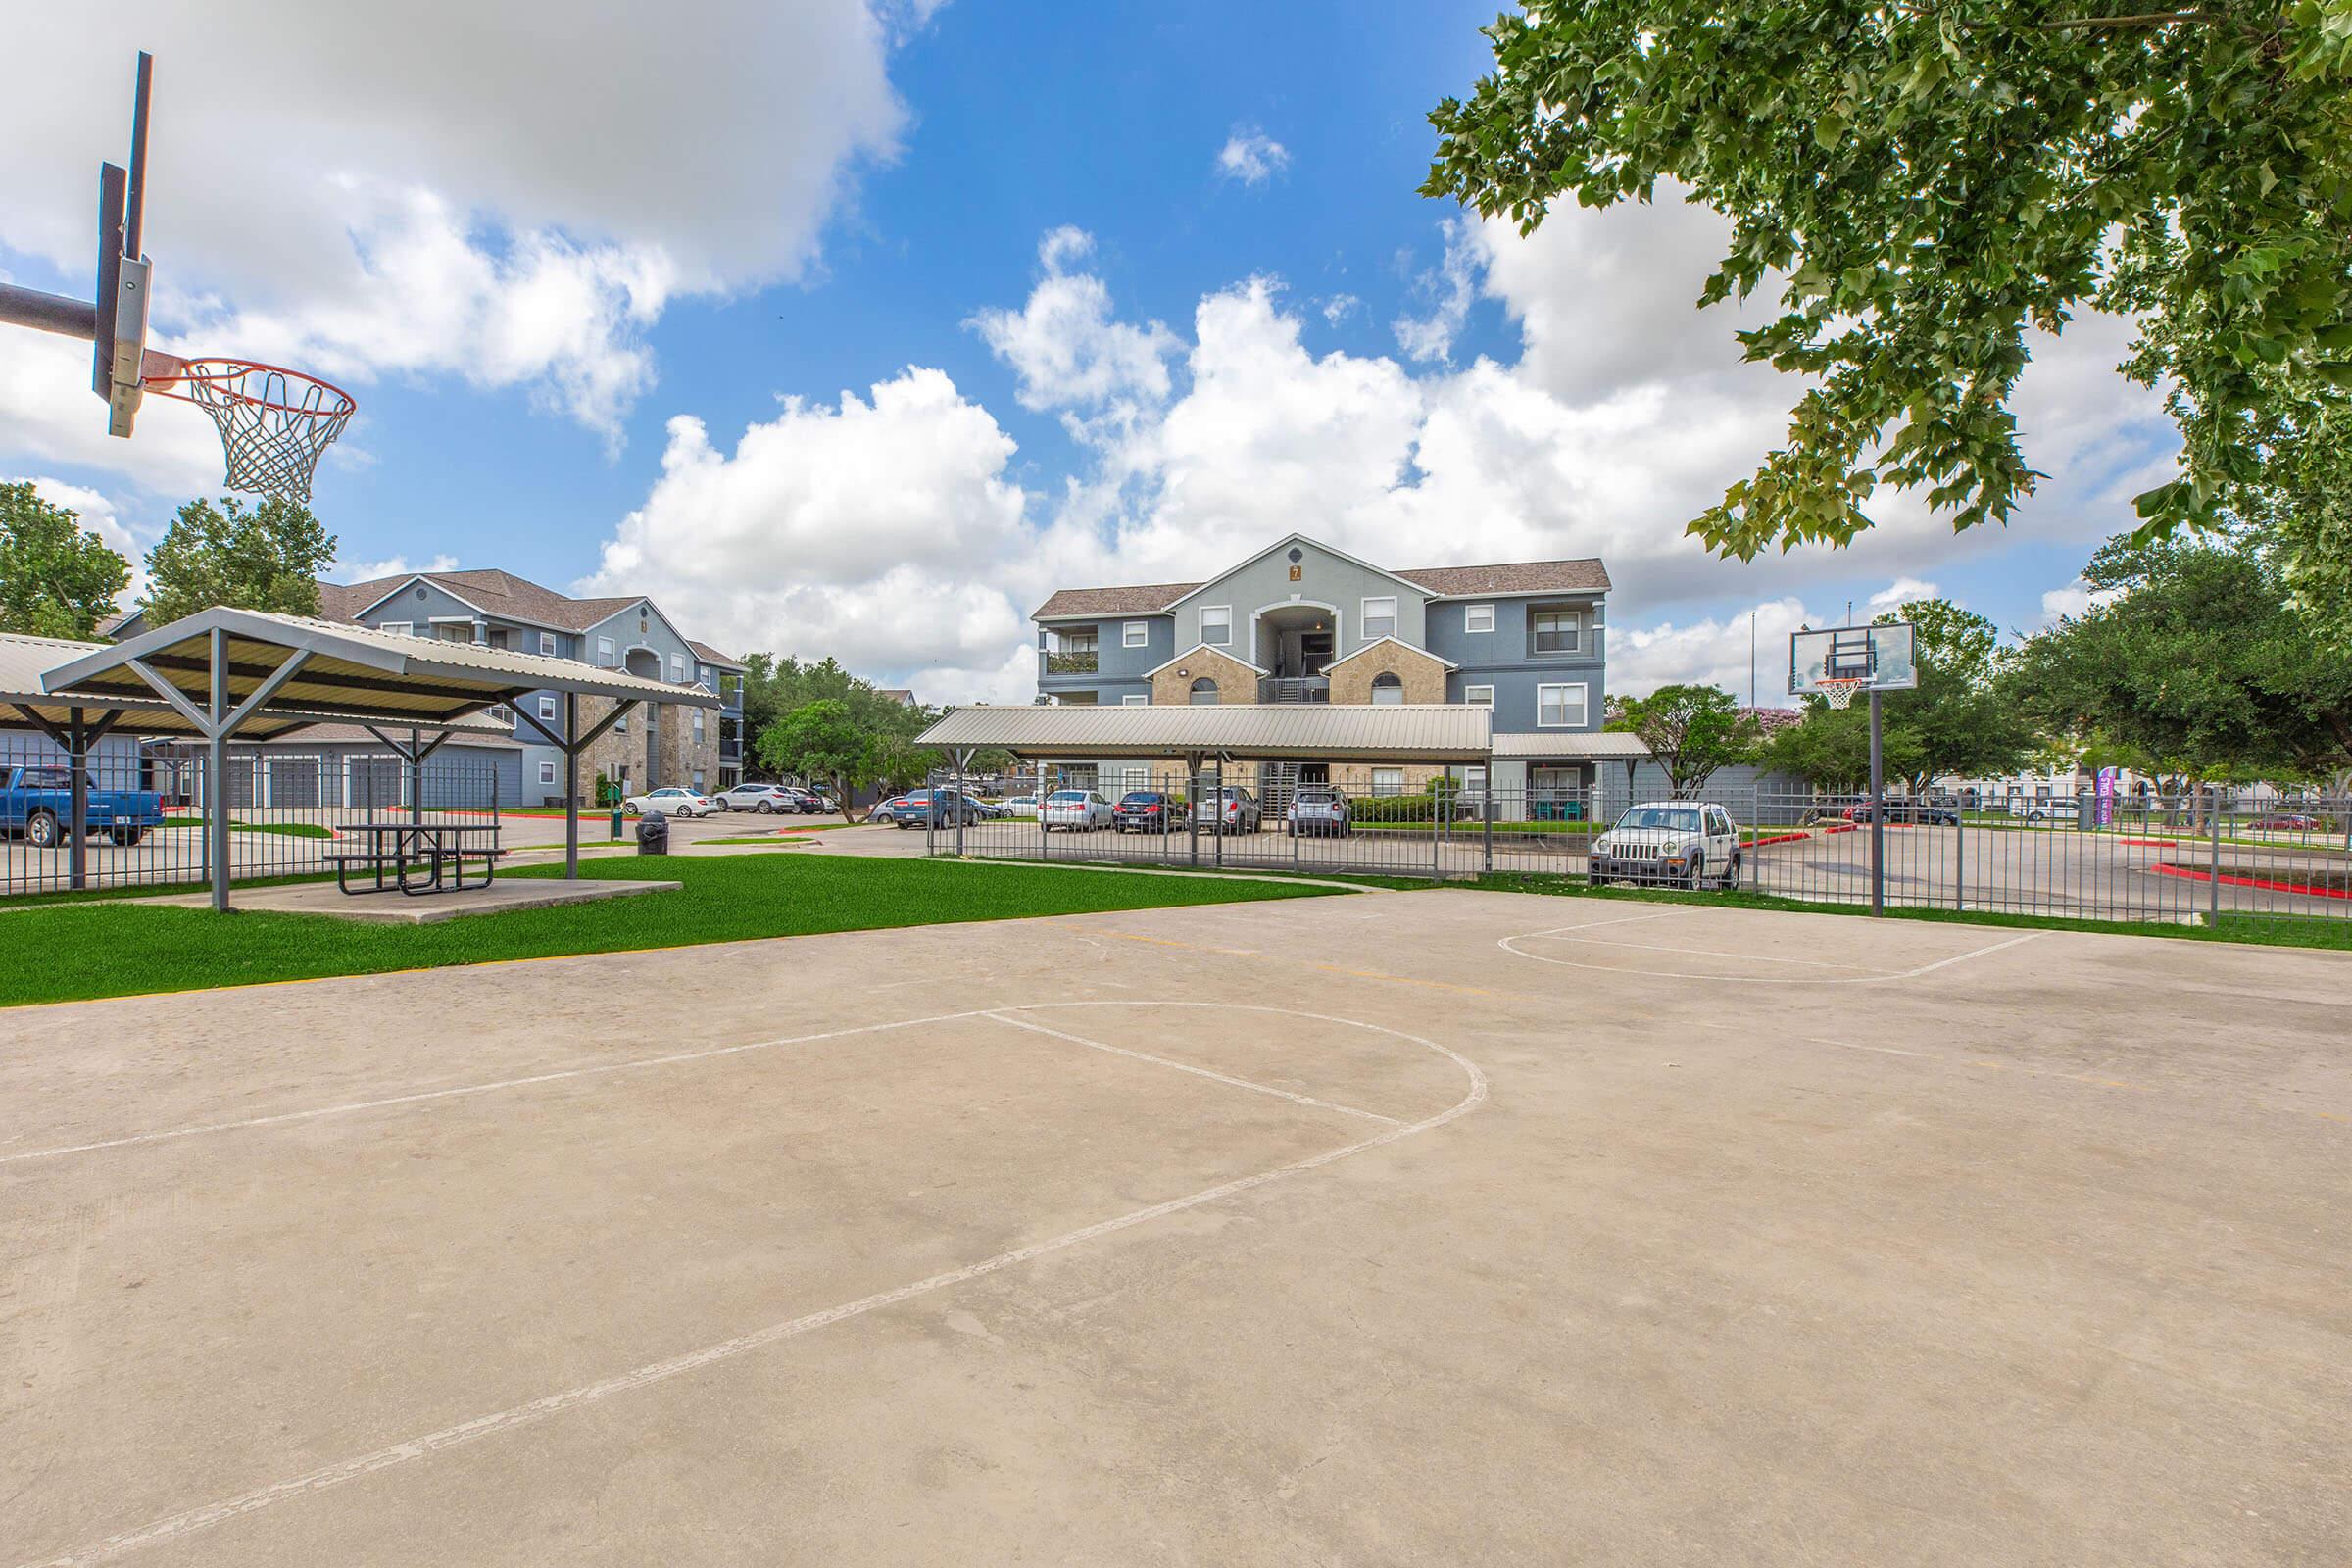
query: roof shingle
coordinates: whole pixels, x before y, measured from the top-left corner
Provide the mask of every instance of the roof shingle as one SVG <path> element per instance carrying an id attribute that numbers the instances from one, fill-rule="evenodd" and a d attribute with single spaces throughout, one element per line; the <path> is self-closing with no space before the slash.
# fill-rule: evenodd
<path id="1" fill-rule="evenodd" d="M 1444 597 L 1535 592 L 1608 592 L 1612 584 L 1601 563 L 1596 557 L 1494 564 L 1399 569 L 1392 573 Z M 1032 619 L 1159 612 L 1205 584 L 1199 582 L 1170 583 L 1058 590 L 1033 612 Z"/>

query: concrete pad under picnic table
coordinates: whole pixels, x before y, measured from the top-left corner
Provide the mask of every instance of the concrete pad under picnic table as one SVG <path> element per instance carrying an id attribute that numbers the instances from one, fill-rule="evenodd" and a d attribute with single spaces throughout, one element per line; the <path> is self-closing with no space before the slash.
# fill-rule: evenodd
<path id="1" fill-rule="evenodd" d="M 683 884 L 673 880 L 564 880 L 535 878 L 495 881 L 485 886 L 410 896 L 393 889 L 345 894 L 330 882 L 236 890 L 231 899 L 235 909 L 321 915 L 360 922 L 421 925 L 468 916 L 557 906 L 678 890 Z M 209 892 L 142 902 L 188 907 L 209 906 Z"/>

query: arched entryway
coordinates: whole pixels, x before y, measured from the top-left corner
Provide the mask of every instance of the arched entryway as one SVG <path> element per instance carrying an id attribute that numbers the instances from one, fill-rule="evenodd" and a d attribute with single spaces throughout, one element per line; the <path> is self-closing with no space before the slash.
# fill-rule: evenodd
<path id="1" fill-rule="evenodd" d="M 1254 614 L 1253 662 L 1266 672 L 1270 701 L 1324 701 L 1329 697 L 1325 670 L 1337 653 L 1340 619 L 1336 608 L 1318 603 L 1298 602 L 1263 608 Z"/>

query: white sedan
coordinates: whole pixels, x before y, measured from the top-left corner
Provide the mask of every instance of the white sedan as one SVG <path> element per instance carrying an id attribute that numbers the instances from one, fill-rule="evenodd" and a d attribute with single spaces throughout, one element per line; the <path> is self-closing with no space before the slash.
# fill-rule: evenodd
<path id="1" fill-rule="evenodd" d="M 1040 808 L 1036 797 L 1032 795 L 1007 798 L 996 803 L 1004 816 L 1014 818 L 1036 819 L 1039 815 Z"/>
<path id="2" fill-rule="evenodd" d="M 643 815 L 660 814 L 689 818 L 711 815 L 723 808 L 719 802 L 690 789 L 679 787 L 664 787 L 646 794 L 626 797 L 623 801 L 624 809 Z"/>
<path id="3" fill-rule="evenodd" d="M 1102 796 L 1093 791 L 1062 790 L 1052 793 L 1043 802 L 1039 812 L 1042 830 L 1049 831 L 1058 827 L 1066 831 L 1088 830 L 1112 826 L 1114 809 Z"/>

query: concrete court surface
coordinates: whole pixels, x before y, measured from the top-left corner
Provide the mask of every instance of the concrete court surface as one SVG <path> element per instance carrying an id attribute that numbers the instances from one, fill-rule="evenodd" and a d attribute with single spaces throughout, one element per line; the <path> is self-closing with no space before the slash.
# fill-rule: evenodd
<path id="1" fill-rule="evenodd" d="M 2352 956 L 1445 890 L 819 937 L 0 1012 L 0 1564 L 1553 1563 L 2100 1564 L 2340 1562 L 2352 1534 L 2352 1215 L 2343 1200 L 2352 1152 Z"/>

